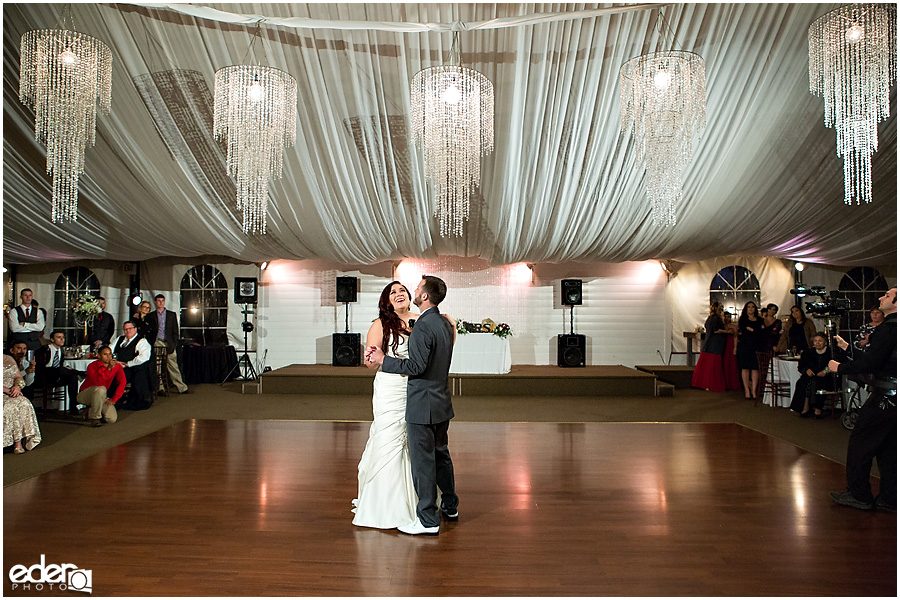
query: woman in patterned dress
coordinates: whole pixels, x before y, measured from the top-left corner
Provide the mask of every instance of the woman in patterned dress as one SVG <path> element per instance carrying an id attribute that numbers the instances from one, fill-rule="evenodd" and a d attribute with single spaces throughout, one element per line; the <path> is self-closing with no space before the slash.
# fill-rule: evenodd
<path id="1" fill-rule="evenodd" d="M 14 454 L 22 454 L 26 450 L 31 450 L 41 442 L 41 436 L 33 406 L 29 400 L 23 395 L 21 388 L 24 382 L 14 358 L 9 355 L 3 355 L 3 447 L 14 445 Z"/>

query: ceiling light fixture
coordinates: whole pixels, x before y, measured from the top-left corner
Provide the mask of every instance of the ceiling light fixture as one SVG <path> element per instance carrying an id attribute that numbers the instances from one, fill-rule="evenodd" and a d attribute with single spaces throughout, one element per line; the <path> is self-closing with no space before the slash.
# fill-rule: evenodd
<path id="1" fill-rule="evenodd" d="M 809 88 L 811 93 L 824 98 L 824 119 L 826 127 L 835 127 L 837 136 L 837 154 L 844 160 L 844 203 L 849 204 L 872 201 L 872 154 L 878 150 L 878 123 L 888 117 L 890 112 L 890 87 L 896 78 L 896 3 L 886 4 L 862 4 L 842 6 L 825 14 L 811 24 L 808 31 L 809 67 Z"/>
<path id="2" fill-rule="evenodd" d="M 423 148 L 425 174 L 432 186 L 435 201 L 434 214 L 440 225 L 440 236 L 463 236 L 463 223 L 468 220 L 470 195 L 481 181 L 481 157 L 492 151 L 494 146 L 493 116 L 494 112 L 493 84 L 480 72 L 460 66 L 459 32 L 454 30 L 450 54 L 449 64 L 422 69 L 413 77 L 411 85 L 411 128 L 413 141 Z"/>
<path id="3" fill-rule="evenodd" d="M 19 99 L 35 112 L 35 139 L 46 145 L 47 172 L 52 174 L 52 195 L 51 222 L 56 223 L 77 220 L 78 181 L 84 170 L 84 148 L 95 145 L 96 113 L 109 114 L 111 106 L 111 53 L 109 47 L 99 40 L 85 34 L 65 29 L 51 30 L 32 30 L 22 35 L 20 45 L 20 76 Z"/>

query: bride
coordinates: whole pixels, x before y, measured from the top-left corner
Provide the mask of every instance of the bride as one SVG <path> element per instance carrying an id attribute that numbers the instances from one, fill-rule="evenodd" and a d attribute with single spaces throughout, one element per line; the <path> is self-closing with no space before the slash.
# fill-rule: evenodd
<path id="1" fill-rule="evenodd" d="M 358 497 L 352 501 L 354 515 L 353 524 L 358 526 L 388 529 L 411 523 L 416 519 L 416 506 L 418 501 L 411 474 L 405 415 L 407 395 L 407 376 L 381 372 L 379 368 L 374 380 L 373 407 L 374 419 L 370 429 L 369 437 L 358 468 Z M 411 330 L 411 322 L 418 314 L 410 312 L 411 298 L 408 289 L 398 281 L 393 281 L 385 287 L 379 299 L 379 317 L 369 329 L 366 340 L 366 347 L 379 345 L 385 354 L 403 359 L 408 358 L 407 340 Z"/>

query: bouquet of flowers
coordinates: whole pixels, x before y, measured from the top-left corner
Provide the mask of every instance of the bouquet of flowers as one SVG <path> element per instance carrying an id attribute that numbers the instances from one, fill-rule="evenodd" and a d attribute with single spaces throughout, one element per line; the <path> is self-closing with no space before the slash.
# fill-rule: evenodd
<path id="1" fill-rule="evenodd" d="M 480 323 L 473 323 L 462 320 L 458 320 L 456 325 L 458 334 L 463 335 L 470 333 L 490 333 L 501 338 L 505 338 L 512 334 L 511 330 L 508 324 L 502 323 L 498 325 L 490 319 L 485 319 Z"/>
<path id="2" fill-rule="evenodd" d="M 693 332 L 696 339 L 700 339 L 702 335 L 706 333 L 705 327 L 701 325 L 699 325 L 694 328 Z"/>
<path id="3" fill-rule="evenodd" d="M 76 300 L 73 310 L 77 323 L 82 324 L 87 323 L 102 311 L 99 300 L 90 294 L 85 294 Z"/>

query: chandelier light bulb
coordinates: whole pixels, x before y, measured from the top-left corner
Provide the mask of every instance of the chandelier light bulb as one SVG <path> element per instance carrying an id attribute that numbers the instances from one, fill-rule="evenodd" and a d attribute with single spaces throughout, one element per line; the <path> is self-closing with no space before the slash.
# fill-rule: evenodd
<path id="1" fill-rule="evenodd" d="M 451 85 L 446 88 L 442 95 L 442 99 L 445 103 L 450 104 L 456 104 L 462 99 L 462 94 L 458 87 Z"/>
<path id="2" fill-rule="evenodd" d="M 852 43 L 857 43 L 862 40 L 865 35 L 865 29 L 858 24 L 854 24 L 854 25 L 848 28 L 846 32 L 846 38 L 847 42 Z"/>
<path id="3" fill-rule="evenodd" d="M 250 101 L 254 102 L 258 102 L 263 99 L 265 93 L 264 89 L 258 82 L 254 82 L 253 84 L 248 87 L 248 97 Z"/>
<path id="4" fill-rule="evenodd" d="M 78 58 L 76 54 L 71 51 L 72 50 L 67 49 L 58 55 L 58 59 L 64 64 L 68 65 L 72 65 L 78 62 Z"/>
<path id="5" fill-rule="evenodd" d="M 653 80 L 654 86 L 659 90 L 667 90 L 671 83 L 671 75 L 665 70 L 660 70 L 654 75 Z"/>

